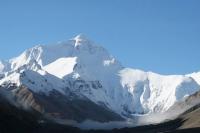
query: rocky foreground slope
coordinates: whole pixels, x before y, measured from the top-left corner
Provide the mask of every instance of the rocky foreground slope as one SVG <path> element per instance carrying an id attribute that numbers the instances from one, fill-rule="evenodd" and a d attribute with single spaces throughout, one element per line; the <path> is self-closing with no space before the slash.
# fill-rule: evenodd
<path id="1" fill-rule="evenodd" d="M 159 124 L 152 125 L 142 126 L 131 128 L 114 129 L 110 130 L 81 130 L 81 129 L 70 126 L 55 123 L 54 121 L 47 119 L 42 115 L 36 111 L 31 110 L 27 111 L 25 111 L 21 108 L 14 106 L 7 101 L 4 96 L 1 95 L 0 100 L 0 132 L 3 133 L 17 133 L 15 132 L 25 133 L 29 132 L 30 133 L 56 133 L 54 132 L 61 133 L 114 133 L 125 133 L 123 132 L 130 133 L 177 133 L 196 133 L 200 132 L 200 126 L 199 122 L 200 118 L 199 117 L 200 110 L 199 106 L 194 106 L 196 107 L 191 108 L 177 118 L 177 119 Z"/>

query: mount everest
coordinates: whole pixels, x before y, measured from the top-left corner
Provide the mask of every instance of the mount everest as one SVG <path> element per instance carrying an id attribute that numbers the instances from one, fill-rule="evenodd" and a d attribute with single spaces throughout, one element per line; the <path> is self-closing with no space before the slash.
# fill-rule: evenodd
<path id="1" fill-rule="evenodd" d="M 125 67 L 116 59 L 107 52 L 107 50 L 98 45 L 94 42 L 90 40 L 85 36 L 81 34 L 67 41 L 52 45 L 39 45 L 24 51 L 22 54 L 7 61 L 0 60 L 0 93 L 8 99 L 12 103 L 18 107 L 35 110 L 53 119 L 66 120 L 74 120 L 78 122 L 82 122 L 86 120 L 91 120 L 100 122 L 123 121 L 127 119 L 131 119 L 136 115 L 144 115 L 169 112 L 176 107 L 176 105 L 194 94 L 200 90 L 200 72 L 184 75 L 162 75 L 151 72 L 143 72 L 145 71 Z M 182 112 L 188 108 L 182 107 Z"/>

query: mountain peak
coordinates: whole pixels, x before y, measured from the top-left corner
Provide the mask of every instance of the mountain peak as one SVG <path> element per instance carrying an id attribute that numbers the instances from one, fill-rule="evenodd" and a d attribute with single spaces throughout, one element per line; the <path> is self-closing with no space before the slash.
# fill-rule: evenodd
<path id="1" fill-rule="evenodd" d="M 75 47 L 79 46 L 83 44 L 87 44 L 91 41 L 87 38 L 89 37 L 85 37 L 87 36 L 83 34 L 80 34 L 76 36 L 72 39 L 75 41 L 75 45 L 74 43 Z"/>
<path id="2" fill-rule="evenodd" d="M 74 40 L 88 40 L 88 37 L 84 34 L 80 33 L 82 34 L 78 34 L 78 35 L 74 37 Z"/>

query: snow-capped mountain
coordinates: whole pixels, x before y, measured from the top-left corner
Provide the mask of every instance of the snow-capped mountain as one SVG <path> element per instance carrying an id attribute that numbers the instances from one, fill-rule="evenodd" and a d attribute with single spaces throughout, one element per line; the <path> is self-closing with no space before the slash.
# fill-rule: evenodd
<path id="1" fill-rule="evenodd" d="M 106 50 L 83 35 L 79 35 L 72 39 L 53 45 L 39 45 L 25 51 L 19 56 L 8 61 L 0 61 L 0 85 L 5 88 L 11 88 L 7 86 L 12 83 L 17 87 L 21 87 L 23 86 L 34 95 L 39 95 L 52 96 L 52 92 L 56 91 L 60 95 L 62 95 L 63 99 L 67 99 L 71 96 L 74 96 L 74 99 L 87 99 L 87 101 L 94 103 L 96 108 L 96 105 L 107 109 L 107 111 L 115 113 L 113 116 L 117 114 L 125 119 L 133 114 L 139 114 L 158 113 L 165 112 L 177 102 L 182 100 L 186 97 L 191 95 L 200 90 L 200 73 L 195 73 L 187 75 L 162 75 L 151 72 L 146 72 L 139 70 L 124 67 L 119 61 L 109 54 Z M 82 104 L 77 104 L 77 106 L 82 106 Z M 70 107 L 75 107 L 70 104 Z"/>

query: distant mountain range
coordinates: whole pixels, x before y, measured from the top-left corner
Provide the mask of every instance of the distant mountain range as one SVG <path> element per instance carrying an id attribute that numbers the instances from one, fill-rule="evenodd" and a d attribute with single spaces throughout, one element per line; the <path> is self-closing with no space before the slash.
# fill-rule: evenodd
<path id="1" fill-rule="evenodd" d="M 131 127 L 158 123 L 176 119 L 186 111 L 190 110 L 200 104 L 199 96 L 200 86 L 200 72 L 184 75 L 161 75 L 156 73 L 139 70 L 125 67 L 116 59 L 107 52 L 107 50 L 90 40 L 85 36 L 81 34 L 71 39 L 54 45 L 39 45 L 24 51 L 21 55 L 6 61 L 1 59 L 0 64 L 0 94 L 4 101 L 14 108 L 30 113 L 37 114 L 37 121 L 42 123 L 46 120 L 55 122 L 58 124 L 70 125 L 86 129 L 95 128 L 110 128 Z"/>

